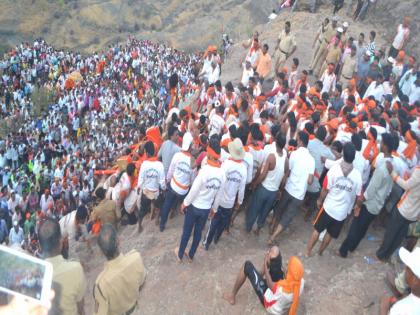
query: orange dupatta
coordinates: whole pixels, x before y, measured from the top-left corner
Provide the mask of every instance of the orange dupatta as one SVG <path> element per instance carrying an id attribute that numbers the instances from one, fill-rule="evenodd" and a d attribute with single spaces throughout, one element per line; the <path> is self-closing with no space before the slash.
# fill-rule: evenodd
<path id="1" fill-rule="evenodd" d="M 289 261 L 288 266 L 287 274 L 285 279 L 279 281 L 275 284 L 275 288 L 281 287 L 283 292 L 293 294 L 293 300 L 291 306 L 289 310 L 289 315 L 296 315 L 298 307 L 300 294 L 301 282 L 303 278 L 304 272 L 303 264 L 297 256 L 292 256 Z"/>

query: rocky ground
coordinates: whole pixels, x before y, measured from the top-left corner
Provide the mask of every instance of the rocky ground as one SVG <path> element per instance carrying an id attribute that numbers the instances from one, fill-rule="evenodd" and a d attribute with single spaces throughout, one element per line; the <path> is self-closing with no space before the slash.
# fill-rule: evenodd
<path id="1" fill-rule="evenodd" d="M 253 234 L 249 235 L 243 230 L 244 217 L 241 213 L 229 235 L 223 235 L 221 241 L 207 252 L 200 247 L 192 264 L 186 263 L 179 265 L 173 251 L 179 244 L 184 216 L 179 215 L 169 222 L 167 230 L 161 233 L 152 221 L 147 220 L 142 234 L 138 235 L 135 226 L 122 227 L 120 238 L 122 251 L 126 252 L 134 248 L 141 252 L 147 271 L 146 283 L 140 294 L 138 314 L 148 315 L 157 314 L 221 314 L 256 315 L 265 313 L 249 283 L 245 284 L 237 296 L 237 304 L 233 307 L 221 298 L 223 292 L 231 289 L 239 269 L 245 260 L 250 260 L 257 266 L 261 266 L 264 254 L 267 248 L 268 229 L 263 231 L 258 237 Z M 383 228 L 371 228 L 355 253 L 345 260 L 334 255 L 347 233 L 348 225 L 343 230 L 339 239 L 331 244 L 322 257 L 316 254 L 309 258 L 304 258 L 303 253 L 312 230 L 311 222 L 305 222 L 301 213 L 277 242 L 285 262 L 292 255 L 297 255 L 302 259 L 305 269 L 305 290 L 300 302 L 299 314 L 338 314 L 342 315 L 363 314 L 377 314 L 379 297 L 387 291 L 383 278 L 388 270 L 392 270 L 390 265 L 370 261 L 379 246 L 383 235 Z M 104 260 L 97 246 L 94 246 L 94 255 L 80 254 L 83 260 L 87 260 L 89 286 L 85 300 L 87 304 L 87 314 L 91 314 L 93 305 L 91 289 L 97 274 L 101 271 Z"/>
<path id="2" fill-rule="evenodd" d="M 261 39 L 273 48 L 277 35 L 287 19 L 292 21 L 292 29 L 297 39 L 298 49 L 295 56 L 299 58 L 303 69 L 309 64 L 312 53 L 311 47 L 316 29 L 324 17 L 331 14 L 331 8 L 322 7 L 317 15 L 302 11 L 293 14 L 286 11 L 268 25 L 266 17 L 276 1 L 266 0 L 255 1 L 249 0 L 152 1 L 114 0 L 105 1 L 77 0 L 60 1 L 46 0 L 2 0 L 0 4 L 0 38 L 3 45 L 10 45 L 42 36 L 55 45 L 87 52 L 101 49 L 111 42 L 122 42 L 129 34 L 166 41 L 182 49 L 196 49 L 219 41 L 222 32 L 228 32 L 237 43 L 249 36 L 256 27 L 261 33 Z M 137 235 L 135 227 L 123 227 L 120 232 L 121 246 L 123 253 L 135 248 L 141 252 L 147 271 L 146 283 L 140 294 L 138 314 L 265 314 L 250 285 L 246 283 L 237 298 L 237 305 L 231 306 L 221 299 L 222 293 L 231 288 L 239 269 L 245 260 L 252 260 L 257 266 L 261 265 L 269 231 L 265 231 L 258 237 L 243 232 L 244 217 L 241 213 L 230 235 L 224 235 L 219 244 L 208 251 L 199 250 L 193 264 L 177 264 L 173 251 L 178 246 L 182 229 L 183 219 L 181 215 L 170 221 L 167 230 L 161 234 L 153 222 L 147 222 L 143 234 Z M 373 257 L 383 235 L 383 228 L 370 228 L 369 239 L 363 240 L 357 251 L 347 259 L 338 258 L 334 253 L 346 235 L 348 226 L 342 231 L 340 239 L 332 243 L 322 257 L 316 255 L 307 259 L 302 256 L 313 227 L 299 215 L 278 242 L 285 261 L 292 255 L 299 255 L 305 266 L 305 290 L 300 303 L 299 314 L 377 314 L 379 297 L 387 291 L 383 279 L 392 266 L 370 261 L 364 257 Z M 379 31 L 377 41 L 380 46 L 392 37 L 395 27 L 406 13 L 415 12 L 419 5 L 417 0 L 403 1 L 379 0 L 376 11 L 365 25 L 354 23 L 344 16 L 345 9 L 341 11 L 341 19 L 350 22 L 350 34 L 356 36 L 362 31 L 367 34 L 371 29 Z M 79 257 L 86 263 L 89 286 L 85 298 L 88 315 L 93 311 L 92 287 L 97 274 L 101 271 L 104 260 L 98 248 L 94 245 L 94 256 L 90 255 L 83 247 Z M 239 81 L 241 74 L 239 62 L 245 51 L 237 44 L 223 67 L 222 81 Z M 416 16 L 412 28 L 412 36 L 409 49 L 418 49 L 418 16 Z"/>

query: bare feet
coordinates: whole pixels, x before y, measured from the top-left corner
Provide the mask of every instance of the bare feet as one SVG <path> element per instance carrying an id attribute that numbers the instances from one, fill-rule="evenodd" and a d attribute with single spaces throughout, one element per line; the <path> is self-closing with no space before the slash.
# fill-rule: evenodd
<path id="1" fill-rule="evenodd" d="M 235 297 L 230 293 L 224 293 L 223 295 L 223 299 L 224 299 L 230 303 L 231 305 L 235 305 Z"/>
<path id="2" fill-rule="evenodd" d="M 275 241 L 271 238 L 270 237 L 267 241 L 267 243 L 269 246 L 273 246 L 274 242 Z"/>
<path id="3" fill-rule="evenodd" d="M 389 271 L 386 275 L 385 281 L 387 285 L 391 290 L 396 297 L 401 297 L 402 295 L 397 289 L 395 285 L 395 274 L 390 272 Z"/>
<path id="4" fill-rule="evenodd" d="M 336 256 L 343 258 L 346 258 L 342 256 L 339 250 L 337 250 L 334 252 Z"/>
<path id="5" fill-rule="evenodd" d="M 178 254 L 179 248 L 175 248 L 174 251 L 174 253 L 177 259 L 178 264 L 181 264 L 182 263 L 182 259 L 180 258 L 179 258 Z"/>
<path id="6" fill-rule="evenodd" d="M 312 255 L 311 251 L 306 251 L 304 255 L 307 259 L 308 258 L 312 256 Z"/>
<path id="7" fill-rule="evenodd" d="M 193 262 L 192 257 L 191 259 L 187 252 L 184 252 L 184 256 L 187 257 L 188 262 L 191 263 Z"/>
<path id="8" fill-rule="evenodd" d="M 139 235 L 140 234 L 141 234 L 143 230 L 143 227 L 140 225 L 139 225 L 137 230 Z"/>
<path id="9" fill-rule="evenodd" d="M 259 236 L 260 230 L 258 227 L 255 231 L 254 229 L 254 235 Z"/>

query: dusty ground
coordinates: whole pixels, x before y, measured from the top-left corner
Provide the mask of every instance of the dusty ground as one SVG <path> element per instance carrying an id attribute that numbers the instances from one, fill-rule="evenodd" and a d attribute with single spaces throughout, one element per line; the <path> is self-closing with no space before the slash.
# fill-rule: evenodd
<path id="1" fill-rule="evenodd" d="M 65 1 L 64 7 L 59 5 L 60 1 L 28 0 L 17 1 L 5 0 L 0 2 L 0 37 L 11 44 L 41 36 L 58 46 L 89 51 L 100 49 L 110 42 L 122 41 L 130 34 L 169 41 L 181 48 L 201 48 L 210 42 L 217 42 L 222 31 L 230 29 L 235 39 L 243 39 L 252 32 L 254 26 L 266 22 L 265 18 L 275 1 L 265 0 L 256 2 L 251 0 L 208 1 L 137 1 L 123 0 L 93 1 L 81 0 Z M 222 292 L 231 289 L 238 270 L 245 260 L 251 260 L 259 267 L 266 249 L 267 230 L 258 237 L 244 234 L 243 228 L 244 217 L 241 213 L 230 235 L 224 235 L 218 246 L 212 246 L 209 252 L 199 250 L 193 264 L 177 265 L 172 249 L 178 246 L 182 230 L 183 218 L 179 216 L 169 222 L 168 229 L 161 234 L 153 222 L 148 222 L 144 232 L 138 236 L 134 227 L 124 227 L 120 233 L 122 251 L 126 252 L 134 248 L 141 252 L 147 269 L 147 279 L 139 300 L 139 314 L 265 314 L 249 284 L 244 285 L 237 298 L 237 306 L 231 306 L 221 299 Z M 377 263 L 368 264 L 364 256 L 373 257 L 383 235 L 383 229 L 370 229 L 369 233 L 375 240 L 363 240 L 358 249 L 352 256 L 345 260 L 337 257 L 333 254 L 346 235 L 348 226 L 342 232 L 340 239 L 332 244 L 322 257 L 316 256 L 306 259 L 301 256 L 313 227 L 299 215 L 278 242 L 285 260 L 292 255 L 298 255 L 304 262 L 306 286 L 300 305 L 300 314 L 377 314 L 379 297 L 387 290 L 382 279 L 391 266 Z M 271 24 L 256 26 L 262 33 L 261 38 L 273 48 L 277 34 L 283 27 L 285 20 L 292 20 L 292 30 L 296 34 L 298 49 L 295 55 L 301 60 L 301 69 L 307 68 L 311 57 L 311 46 L 316 29 L 325 15 L 331 13 L 324 8 L 316 15 L 305 12 L 292 13 L 286 12 Z M 377 43 L 384 43 L 393 33 L 394 27 L 406 12 L 411 12 L 418 7 L 418 0 L 398 2 L 385 0 L 378 4 L 378 12 L 371 21 L 382 25 L 393 24 L 386 31 L 378 24 L 369 24 L 363 27 L 350 21 L 350 34 L 355 36 L 363 30 L 366 34 L 372 29 L 379 30 Z M 80 254 L 87 261 L 89 285 L 85 300 L 88 314 L 93 311 L 92 286 L 97 275 L 102 269 L 103 257 L 95 245 L 95 255 L 87 257 L 85 251 Z M 245 51 L 237 45 L 224 67 L 222 80 L 238 82 L 242 72 L 238 64 Z M 412 31 L 415 44 L 417 27 L 417 16 Z M 215 12 L 220 5 L 223 11 L 218 16 Z M 394 3 L 397 9 L 389 10 Z M 215 17 L 224 22 L 215 22 Z"/>
<path id="2" fill-rule="evenodd" d="M 131 226 L 122 229 L 120 235 L 122 251 L 126 252 L 134 248 L 141 252 L 147 271 L 147 279 L 140 295 L 138 314 L 247 314 L 266 314 L 249 284 L 245 284 L 237 297 L 237 305 L 231 306 L 221 298 L 223 292 L 231 288 L 239 269 L 245 260 L 251 260 L 257 266 L 261 266 L 264 253 L 267 249 L 268 230 L 264 230 L 259 237 L 246 234 L 243 229 L 244 215 L 240 214 L 230 235 L 223 235 L 221 241 L 207 252 L 200 248 L 192 264 L 186 263 L 179 265 L 172 250 L 178 246 L 182 230 L 183 218 L 180 214 L 169 222 L 167 230 L 161 234 L 153 222 L 148 221 L 142 234 L 138 235 L 135 227 Z M 278 244 L 285 260 L 292 255 L 298 255 L 303 261 L 305 268 L 305 290 L 300 303 L 299 314 L 338 314 L 342 315 L 359 314 L 376 314 L 378 309 L 378 299 L 386 290 L 383 279 L 390 266 L 378 263 L 368 264 L 364 256 L 373 257 L 383 234 L 383 229 L 370 229 L 368 233 L 370 240 L 364 239 L 356 252 L 345 260 L 334 255 L 347 233 L 348 224 L 342 232 L 340 239 L 332 243 L 323 256 L 315 255 L 309 258 L 304 258 L 303 253 L 312 230 L 311 223 L 303 221 L 303 215 L 299 215 L 279 239 Z M 87 304 L 87 314 L 91 314 L 92 306 L 91 288 L 104 260 L 99 251 L 95 245 L 95 256 L 88 261 L 89 270 L 88 275 L 89 287 L 85 300 Z"/>
<path id="3" fill-rule="evenodd" d="M 286 63 L 290 73 L 291 69 L 292 59 L 295 57 L 300 60 L 300 70 L 307 69 L 312 59 L 312 45 L 318 29 L 323 19 L 331 16 L 331 9 L 322 6 L 317 14 L 311 14 L 310 12 L 304 11 L 293 13 L 287 10 L 283 11 L 276 19 L 271 22 L 260 25 L 255 28 L 260 34 L 260 42 L 269 44 L 269 52 L 272 57 L 279 33 L 284 29 L 284 22 L 291 21 L 292 25 L 291 27 L 297 43 L 297 49 L 293 56 L 290 57 Z M 350 24 L 348 32 L 349 36 L 357 40 L 360 33 L 364 32 L 367 40 L 368 33 L 372 30 L 377 31 L 376 43 L 377 48 L 383 47 L 387 52 L 389 48 L 388 41 L 383 32 L 378 31 L 381 27 L 372 23 L 367 23 L 353 22 L 350 18 L 345 15 L 345 11 L 343 9 L 338 15 L 341 23 L 346 21 Z M 230 81 L 237 83 L 241 80 L 242 69 L 239 65 L 246 52 L 239 42 L 233 48 L 230 56 L 226 61 L 223 67 L 226 71 L 222 71 L 222 82 Z"/>

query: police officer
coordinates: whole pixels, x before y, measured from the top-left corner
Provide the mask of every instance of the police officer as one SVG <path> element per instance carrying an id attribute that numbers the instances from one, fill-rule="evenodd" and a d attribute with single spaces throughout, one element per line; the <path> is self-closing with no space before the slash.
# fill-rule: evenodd
<path id="1" fill-rule="evenodd" d="M 140 253 L 134 250 L 126 254 L 119 253 L 117 234 L 116 229 L 110 224 L 104 224 L 101 229 L 98 239 L 98 244 L 102 252 L 107 259 L 103 270 L 97 278 L 94 287 L 93 292 L 95 303 L 95 315 L 120 314 L 128 315 L 133 314 L 137 306 L 137 302 L 139 290 L 145 279 L 145 271 L 142 259 Z"/>

